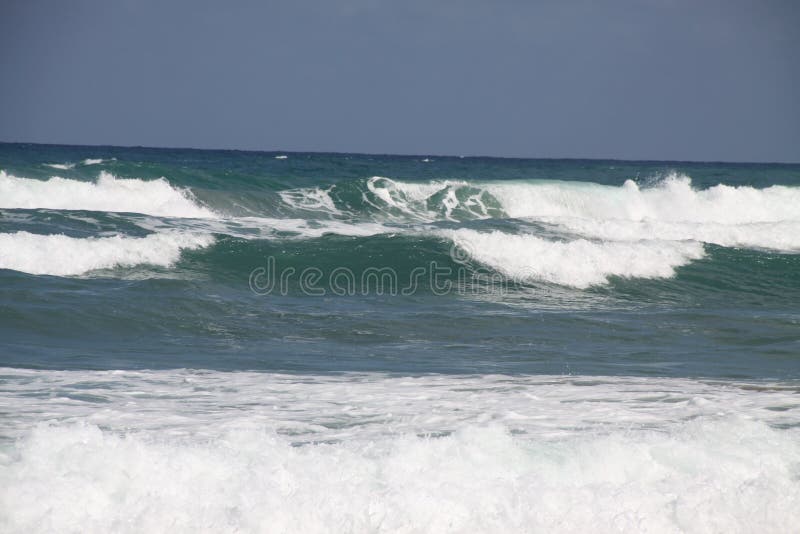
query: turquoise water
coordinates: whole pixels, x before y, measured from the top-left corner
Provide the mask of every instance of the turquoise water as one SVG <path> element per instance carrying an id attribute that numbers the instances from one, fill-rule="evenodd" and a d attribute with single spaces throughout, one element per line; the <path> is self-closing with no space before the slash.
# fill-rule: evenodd
<path id="1" fill-rule="evenodd" d="M 0 146 L 2 177 L 2 300 L 0 306 L 4 366 L 51 369 L 138 369 L 183 368 L 320 372 L 361 371 L 468 373 L 551 373 L 759 378 L 798 378 L 800 370 L 797 302 L 800 295 L 800 166 L 302 154 L 207 151 L 5 145 Z M 125 244 L 112 251 L 76 248 L 83 241 L 119 236 L 133 240 L 171 231 L 209 237 L 209 244 L 152 243 L 143 246 L 157 264 L 125 256 Z M 285 287 L 260 296 L 249 285 L 251 271 L 265 265 L 273 257 L 276 276 L 290 267 L 296 270 Z M 398 293 L 410 285 L 415 267 L 426 270 L 409 295 L 380 295 L 374 277 L 361 287 L 366 269 L 393 268 Z M 338 268 L 348 269 L 358 284 L 341 297 L 332 291 L 330 275 Z M 304 294 L 298 276 L 306 268 L 320 269 L 322 296 Z M 70 243 L 35 244 L 21 233 L 71 236 Z M 13 267 L 23 241 L 38 251 L 27 266 Z M 453 245 L 478 247 L 463 265 L 452 259 Z M 547 245 L 580 240 L 588 250 L 558 251 Z M 103 172 L 107 182 L 86 191 L 72 190 L 71 185 L 93 183 Z M 434 291 L 430 263 L 444 270 L 437 282 L 448 291 Z M 533 235 L 528 256 L 516 254 Z M 674 250 L 697 243 L 699 251 Z M 61 176 L 60 184 L 40 181 Z"/>
<path id="2" fill-rule="evenodd" d="M 516 159 L 189 150 L 0 144 L 0 487 L 0 524 L 8 531 L 159 529 L 168 516 L 175 530 L 263 530 L 266 521 L 290 531 L 439 531 L 580 530 L 749 531 L 753 517 L 764 517 L 775 532 L 797 525 L 800 407 L 800 165 Z"/>

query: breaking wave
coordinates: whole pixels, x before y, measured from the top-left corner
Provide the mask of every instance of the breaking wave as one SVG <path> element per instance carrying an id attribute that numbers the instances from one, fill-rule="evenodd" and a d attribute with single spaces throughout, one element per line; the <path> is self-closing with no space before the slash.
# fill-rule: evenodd
<path id="1" fill-rule="evenodd" d="M 171 232 L 151 234 L 145 237 L 114 236 L 102 237 L 75 238 L 64 235 L 43 235 L 20 231 L 15 233 L 0 233 L 0 268 L 20 271 L 32 274 L 68 276 L 81 275 L 94 270 L 127 267 L 144 264 L 166 267 L 173 265 L 179 258 L 181 250 L 203 248 L 213 243 L 213 237 L 207 234 Z"/>
<path id="2" fill-rule="evenodd" d="M 190 191 L 173 187 L 166 179 L 148 180 L 118 178 L 104 171 L 99 176 L 95 182 L 68 179 L 53 177 L 46 181 L 12 176 L 0 170 L 0 208 L 84 210 L 139 213 L 159 216 L 201 218 L 215 218 L 217 214 L 197 202 Z"/>
<path id="3" fill-rule="evenodd" d="M 465 256 L 490 267 L 510 278 L 520 281 L 540 281 L 580 288 L 606 283 L 609 276 L 648 278 L 667 278 L 675 275 L 675 268 L 705 256 L 702 243 L 691 242 L 640 241 L 636 242 L 594 242 L 583 239 L 568 241 L 552 241 L 532 235 L 507 234 L 499 231 L 482 232 L 466 229 L 441 232 L 444 236 L 449 237 L 463 252 Z"/>
<path id="4" fill-rule="evenodd" d="M 12 176 L 0 170 L 0 208 L 83 210 L 136 213 L 170 220 L 136 220 L 134 224 L 149 231 L 176 230 L 185 235 L 197 233 L 201 240 L 211 233 L 246 239 L 315 239 L 331 234 L 359 237 L 400 234 L 444 238 L 468 252 L 473 261 L 515 279 L 550 283 L 580 288 L 607 283 L 611 277 L 655 279 L 673 277 L 677 269 L 705 256 L 704 244 L 791 253 L 800 252 L 800 188 L 779 185 L 763 188 L 721 185 L 697 190 L 686 176 L 673 174 L 646 187 L 629 180 L 620 186 L 560 181 L 478 181 L 452 180 L 409 182 L 377 176 L 303 188 L 272 187 L 229 192 L 213 184 L 201 190 L 175 186 L 165 179 L 147 180 L 115 177 L 104 170 L 94 182 L 53 177 L 46 181 Z M 20 251 L 4 250 L 5 266 L 26 265 L 25 272 L 34 272 L 25 260 L 9 260 Z M 87 270 L 64 267 L 61 273 L 81 273 Z M 249 207 L 237 216 L 237 205 Z"/>

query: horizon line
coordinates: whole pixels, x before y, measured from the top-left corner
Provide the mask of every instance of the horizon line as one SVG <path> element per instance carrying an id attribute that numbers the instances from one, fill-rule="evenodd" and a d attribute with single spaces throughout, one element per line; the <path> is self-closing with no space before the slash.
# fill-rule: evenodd
<path id="1" fill-rule="evenodd" d="M 232 148 L 205 148 L 182 146 L 157 146 L 135 145 L 50 143 L 22 141 L 6 141 L 0 140 L 0 144 L 7 145 L 27 145 L 78 148 L 83 147 L 98 148 L 163 150 L 207 151 L 228 152 L 299 154 L 345 155 L 391 157 L 425 157 L 463 159 L 493 159 L 526 160 L 573 161 L 598 161 L 644 163 L 676 163 L 709 164 L 762 165 L 800 165 L 800 161 L 731 161 L 710 159 L 706 160 L 678 159 L 622 158 L 618 157 L 582 157 L 578 156 L 558 157 L 524 156 L 470 155 L 397 153 L 383 152 L 350 152 L 315 150 L 248 149 Z"/>

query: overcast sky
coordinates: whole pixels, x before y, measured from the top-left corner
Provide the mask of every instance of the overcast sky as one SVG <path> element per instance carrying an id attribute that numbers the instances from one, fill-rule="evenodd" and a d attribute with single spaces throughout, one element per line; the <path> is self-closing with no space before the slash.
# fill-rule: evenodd
<path id="1" fill-rule="evenodd" d="M 800 2 L 764 0 L 525 1 L 521 0 L 293 0 L 289 1 L 107 0 L 0 0 L 0 141 L 248 149 L 426 154 L 748 161 L 800 161 Z"/>

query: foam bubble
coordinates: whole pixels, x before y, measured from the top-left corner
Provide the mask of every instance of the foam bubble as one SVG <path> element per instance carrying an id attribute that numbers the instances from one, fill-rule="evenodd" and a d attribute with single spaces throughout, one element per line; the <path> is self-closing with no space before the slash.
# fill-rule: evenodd
<path id="1" fill-rule="evenodd" d="M 647 241 L 626 243 L 622 242 L 596 242 L 583 239 L 568 241 L 552 241 L 528 234 L 515 235 L 497 231 L 481 232 L 467 229 L 441 231 L 440 234 L 450 239 L 469 257 L 502 273 L 506 276 L 519 281 L 540 281 L 581 288 L 606 283 L 609 276 L 653 278 L 666 278 L 674 276 L 676 268 L 704 256 L 703 244 L 692 242 Z"/>
<path id="2" fill-rule="evenodd" d="M 22 231 L 14 233 L 0 233 L 0 268 L 15 270 L 38 275 L 44 274 L 63 276 L 80 275 L 94 270 L 147 264 L 168 267 L 177 261 L 182 249 L 195 249 L 210 245 L 214 240 L 211 235 L 175 232 L 154 233 L 142 238 L 123 236 L 76 238 L 63 235 L 40 235 Z"/>
<path id="3" fill-rule="evenodd" d="M 174 187 L 165 179 L 152 180 L 128 179 L 117 178 L 105 171 L 101 172 L 96 182 L 90 182 L 53 177 L 47 181 L 15 177 L 0 170 L 0 208 L 87 210 L 118 212 L 133 212 L 160 216 L 179 217 L 212 218 L 217 216 L 214 212 L 198 204 L 189 191 Z"/>

